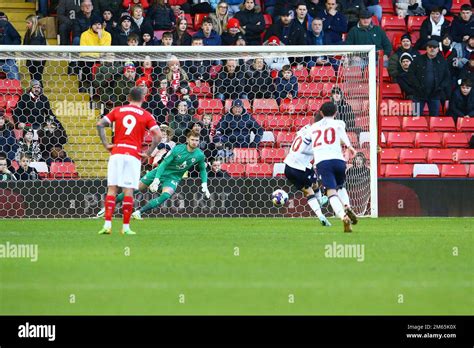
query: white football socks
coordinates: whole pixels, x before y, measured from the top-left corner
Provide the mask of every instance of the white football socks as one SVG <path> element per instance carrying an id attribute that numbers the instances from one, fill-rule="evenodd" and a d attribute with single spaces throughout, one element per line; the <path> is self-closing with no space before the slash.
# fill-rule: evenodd
<path id="1" fill-rule="evenodd" d="M 337 193 L 342 203 L 346 206 L 350 207 L 350 200 L 346 189 L 344 188 L 342 188 L 338 190 Z"/>
<path id="2" fill-rule="evenodd" d="M 311 208 L 316 214 L 319 217 L 323 216 L 321 209 L 321 208 L 316 197 L 314 196 L 310 198 L 307 201 L 308 204 Z"/>
<path id="3" fill-rule="evenodd" d="M 329 201 L 333 210 L 338 217 L 342 220 L 345 215 L 344 208 L 337 194 L 329 197 Z"/>

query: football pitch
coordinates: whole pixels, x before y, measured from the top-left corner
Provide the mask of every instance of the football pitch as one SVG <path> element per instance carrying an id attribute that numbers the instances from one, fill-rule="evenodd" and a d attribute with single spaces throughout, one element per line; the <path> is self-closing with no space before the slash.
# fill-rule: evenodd
<path id="1" fill-rule="evenodd" d="M 119 234 L 121 220 L 114 220 L 114 233 L 109 236 L 96 235 L 103 222 L 95 219 L 0 220 L 0 315 L 94 315 L 98 314 L 139 315 L 278 315 L 385 315 L 472 315 L 474 306 L 473 218 L 397 218 L 361 219 L 351 234 L 344 234 L 339 221 L 332 218 L 333 228 L 322 228 L 316 219 L 254 218 L 214 218 L 204 219 L 147 219 L 143 221 L 131 221 L 137 236 L 123 236 Z M 22 245 L 24 254 L 29 249 L 31 254 L 19 255 Z"/>

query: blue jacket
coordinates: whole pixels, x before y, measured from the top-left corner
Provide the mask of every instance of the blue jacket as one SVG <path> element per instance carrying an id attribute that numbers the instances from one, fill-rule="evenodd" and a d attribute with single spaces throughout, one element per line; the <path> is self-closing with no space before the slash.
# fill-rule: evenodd
<path id="1" fill-rule="evenodd" d="M 6 20 L 0 20 L 0 45 L 21 45 L 21 37 L 18 32 L 11 23 Z"/>
<path id="2" fill-rule="evenodd" d="M 220 141 L 224 143 L 229 143 L 234 147 L 257 147 L 263 135 L 263 129 L 257 121 L 244 109 L 241 115 L 236 116 L 230 112 L 225 115 L 218 123 L 216 127 L 216 134 L 220 133 Z M 253 143 L 250 143 L 250 134 L 253 130 L 255 137 Z"/>
<path id="3" fill-rule="evenodd" d="M 309 30 L 307 33 L 307 44 L 310 45 L 327 45 L 334 44 L 328 42 L 328 36 L 323 30 L 321 33 L 318 38 L 313 32 L 314 31 Z"/>
<path id="4" fill-rule="evenodd" d="M 329 14 L 324 10 L 317 15 L 322 19 L 323 23 L 323 30 L 327 37 L 328 42 L 331 44 L 338 44 L 342 43 L 342 34 L 348 31 L 348 22 L 346 17 L 342 12 L 338 12 L 333 16 Z"/>
<path id="5" fill-rule="evenodd" d="M 221 37 L 216 31 L 212 30 L 210 35 L 209 38 L 206 38 L 201 28 L 193 37 L 200 38 L 204 39 L 203 40 L 203 45 L 206 46 L 220 46 L 221 44 Z"/>
<path id="6" fill-rule="evenodd" d="M 281 77 L 278 77 L 275 82 L 276 87 L 275 96 L 279 104 L 281 99 L 287 98 L 288 95 L 290 95 L 294 98 L 298 97 L 297 96 L 298 90 L 298 82 L 296 77 L 292 76 L 289 81 Z"/>
<path id="7" fill-rule="evenodd" d="M 9 160 L 13 160 L 15 159 L 15 155 L 17 151 L 17 146 L 16 139 L 12 131 L 5 126 L 4 125 L 3 129 L 0 129 L 0 152 L 2 152 L 6 153 Z"/>

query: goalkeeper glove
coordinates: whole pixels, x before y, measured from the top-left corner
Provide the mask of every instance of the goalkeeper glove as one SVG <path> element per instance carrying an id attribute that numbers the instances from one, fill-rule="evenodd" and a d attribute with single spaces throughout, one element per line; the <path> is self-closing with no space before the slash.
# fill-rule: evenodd
<path id="1" fill-rule="evenodd" d="M 209 199 L 210 197 L 210 193 L 208 189 L 207 183 L 202 183 L 201 187 L 202 187 L 201 191 L 202 191 L 206 198 Z"/>
<path id="2" fill-rule="evenodd" d="M 157 192 L 160 184 L 160 179 L 156 178 L 155 178 L 151 184 L 150 183 L 149 190 L 154 193 L 155 192 Z"/>

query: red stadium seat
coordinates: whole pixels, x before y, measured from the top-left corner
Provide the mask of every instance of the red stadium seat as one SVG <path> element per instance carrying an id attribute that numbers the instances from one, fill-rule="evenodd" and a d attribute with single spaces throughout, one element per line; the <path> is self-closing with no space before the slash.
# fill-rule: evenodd
<path id="1" fill-rule="evenodd" d="M 394 116 L 384 116 L 380 118 L 380 122 L 381 130 L 384 131 L 400 131 L 401 129 L 400 121 L 398 117 Z"/>
<path id="2" fill-rule="evenodd" d="M 1 79 L 0 82 L 0 94 L 4 94 L 13 95 L 18 94 L 18 95 L 22 94 L 23 89 L 22 91 L 21 83 L 19 80 L 11 79 Z"/>
<path id="3" fill-rule="evenodd" d="M 16 106 L 20 98 L 20 96 L 18 95 L 0 95 L 0 108 L 6 109 L 4 110 L 7 112 L 11 112 Z"/>
<path id="4" fill-rule="evenodd" d="M 254 114 L 252 115 L 255 120 L 264 128 L 268 127 L 267 126 L 267 122 L 268 116 L 265 112 L 265 114 Z"/>
<path id="5" fill-rule="evenodd" d="M 212 93 L 211 86 L 206 82 L 201 82 L 201 84 L 198 88 L 194 82 L 190 82 L 189 85 L 190 86 L 191 94 L 197 95 L 198 97 L 205 98 L 212 98 Z"/>
<path id="6" fill-rule="evenodd" d="M 49 178 L 54 179 L 69 179 L 78 178 L 78 174 L 74 163 L 64 162 L 52 162 L 50 168 Z"/>
<path id="7" fill-rule="evenodd" d="M 456 152 L 456 159 L 458 163 L 463 163 L 474 164 L 474 149 L 458 149 Z"/>
<path id="8" fill-rule="evenodd" d="M 409 100 L 386 99 L 381 101 L 380 110 L 380 114 L 383 116 L 389 116 L 393 115 L 402 116 L 409 116 L 413 115 L 413 101 Z M 369 108 L 367 103 L 367 108 L 364 109 L 366 110 Z"/>
<path id="9" fill-rule="evenodd" d="M 235 177 L 239 177 L 244 175 L 245 171 L 245 164 L 237 163 L 223 163 L 221 169 L 227 171 L 230 176 Z"/>
<path id="10" fill-rule="evenodd" d="M 258 112 L 262 113 L 271 112 L 278 112 L 279 108 L 277 103 L 275 99 L 254 99 L 253 104 L 253 111 L 254 113 Z"/>
<path id="11" fill-rule="evenodd" d="M 298 96 L 305 97 L 314 97 L 315 95 L 319 95 L 318 88 L 318 84 L 314 82 L 301 82 L 299 83 L 298 92 Z"/>
<path id="12" fill-rule="evenodd" d="M 309 75 L 308 70 L 304 67 L 300 69 L 299 69 L 296 67 L 292 67 L 293 74 L 298 80 L 299 81 L 306 81 Z"/>
<path id="13" fill-rule="evenodd" d="M 396 32 L 391 38 L 391 40 L 393 51 L 396 51 L 401 45 L 401 38 L 403 34 L 402 32 Z"/>
<path id="14" fill-rule="evenodd" d="M 290 114 L 301 113 L 305 111 L 307 107 L 307 100 L 303 98 L 294 98 L 292 99 L 285 99 L 281 100 L 280 107 L 280 112 Z"/>
<path id="15" fill-rule="evenodd" d="M 267 117 L 266 125 L 266 129 L 273 130 L 286 130 L 290 129 L 293 123 L 293 117 L 292 117 L 288 115 L 283 115 L 277 114 L 275 115 L 271 115 Z"/>
<path id="16" fill-rule="evenodd" d="M 391 78 L 389 74 L 388 69 L 385 67 L 383 67 L 383 81 L 386 82 L 391 82 Z"/>
<path id="17" fill-rule="evenodd" d="M 472 118 L 459 117 L 457 120 L 457 131 L 462 132 L 474 132 L 474 119 Z"/>
<path id="18" fill-rule="evenodd" d="M 154 32 L 154 36 L 157 40 L 161 40 L 164 33 L 170 30 L 155 30 Z"/>
<path id="19" fill-rule="evenodd" d="M 362 70 L 359 66 L 350 66 L 346 67 L 343 67 L 339 69 L 339 77 L 351 81 L 356 81 L 362 79 L 363 75 Z"/>
<path id="20" fill-rule="evenodd" d="M 323 104 L 329 100 L 312 98 L 308 100 L 307 105 L 307 111 L 310 112 L 318 112 Z"/>
<path id="21" fill-rule="evenodd" d="M 205 18 L 209 16 L 209 14 L 205 13 L 196 13 L 194 17 L 194 30 L 197 31 L 200 29 L 201 29 L 201 25 L 204 19 Z"/>
<path id="22" fill-rule="evenodd" d="M 429 149 L 428 152 L 427 158 L 427 162 L 430 163 L 449 164 L 454 163 L 454 150 L 446 149 Z"/>
<path id="23" fill-rule="evenodd" d="M 215 79 L 217 78 L 219 73 L 222 69 L 222 65 L 212 65 L 209 70 L 210 77 L 211 79 Z"/>
<path id="24" fill-rule="evenodd" d="M 382 18 L 381 22 L 381 26 L 385 31 L 392 30 L 401 30 L 406 31 L 406 27 L 405 20 L 404 18 L 393 15 L 383 15 Z"/>
<path id="25" fill-rule="evenodd" d="M 225 106 L 224 104 L 225 110 L 225 112 L 229 112 L 232 106 L 233 99 L 228 99 L 226 100 L 225 101 Z M 250 111 L 251 109 L 251 105 L 249 100 L 247 99 L 241 99 L 243 103 L 243 107 L 247 110 Z"/>
<path id="26" fill-rule="evenodd" d="M 467 148 L 469 145 L 468 140 L 465 134 L 463 133 L 443 133 L 442 139 L 442 143 L 443 147 L 450 147 Z"/>
<path id="27" fill-rule="evenodd" d="M 443 164 L 441 167 L 441 177 L 466 177 L 468 176 L 468 172 L 465 164 Z"/>
<path id="28" fill-rule="evenodd" d="M 468 173 L 469 178 L 474 178 L 474 164 L 471 164 L 469 167 L 469 175 Z"/>
<path id="29" fill-rule="evenodd" d="M 264 16 L 265 24 L 265 29 L 267 29 L 272 25 L 273 21 L 271 15 L 267 14 L 262 15 Z"/>
<path id="30" fill-rule="evenodd" d="M 297 117 L 293 118 L 293 130 L 296 131 L 309 124 L 315 123 L 314 122 L 314 117 L 308 116 L 305 116 L 301 117 Z"/>
<path id="31" fill-rule="evenodd" d="M 286 156 L 286 150 L 283 148 L 278 148 L 274 149 L 270 148 L 265 148 L 261 150 L 261 160 L 266 163 L 272 163 L 283 162 Z"/>
<path id="32" fill-rule="evenodd" d="M 386 167 L 385 173 L 385 177 L 399 178 L 402 177 L 412 177 L 413 175 L 413 165 L 409 164 L 387 164 Z"/>
<path id="33" fill-rule="evenodd" d="M 384 164 L 395 164 L 399 163 L 399 161 L 400 149 L 383 149 L 380 153 L 381 163 Z"/>
<path id="34" fill-rule="evenodd" d="M 259 154 L 257 149 L 253 148 L 234 148 L 233 151 L 234 156 L 233 157 L 233 162 L 240 163 L 257 163 L 259 158 Z"/>
<path id="35" fill-rule="evenodd" d="M 403 96 L 400 86 L 396 83 L 384 83 L 382 86 L 382 94 L 384 98 L 394 98 L 401 99 Z"/>
<path id="36" fill-rule="evenodd" d="M 387 136 L 387 146 L 390 147 L 414 147 L 414 134 L 409 132 L 389 132 Z"/>
<path id="37" fill-rule="evenodd" d="M 441 138 L 439 133 L 422 132 L 418 132 L 415 136 L 415 147 L 434 147 L 438 148 L 441 147 Z"/>
<path id="38" fill-rule="evenodd" d="M 407 27 L 408 31 L 410 34 L 416 31 L 417 32 L 419 31 L 423 22 L 427 17 L 428 16 L 409 16 L 408 19 Z M 412 41 L 413 43 L 416 41 Z"/>
<path id="39" fill-rule="evenodd" d="M 380 177 L 384 177 L 385 175 L 386 170 L 386 166 L 387 165 L 383 164 L 381 165 L 380 166 L 380 167 L 378 171 L 378 176 Z"/>
<path id="40" fill-rule="evenodd" d="M 395 42 L 395 38 L 396 40 L 400 40 L 401 36 L 407 32 L 405 30 L 401 31 L 396 31 L 390 30 L 385 32 L 389 41 L 392 43 Z"/>
<path id="41" fill-rule="evenodd" d="M 452 2 L 452 6 L 450 12 L 452 13 L 456 13 L 456 14 L 460 12 L 461 10 L 461 6 L 464 4 L 470 4 L 470 0 L 453 0 Z"/>
<path id="42" fill-rule="evenodd" d="M 447 117 L 429 117 L 429 127 L 431 132 L 442 131 L 448 132 L 452 131 L 452 132 L 456 131 L 456 129 L 453 118 L 449 116 L 445 116 Z"/>
<path id="43" fill-rule="evenodd" d="M 276 136 L 276 143 L 277 147 L 284 146 L 290 146 L 293 141 L 295 137 L 295 133 L 293 132 L 289 132 L 281 131 L 283 132 L 278 132 Z"/>
<path id="44" fill-rule="evenodd" d="M 199 99 L 198 102 L 198 108 L 197 112 L 200 114 L 207 113 L 213 113 L 218 114 L 216 113 L 221 113 L 223 108 L 222 101 L 219 99 Z"/>
<path id="45" fill-rule="evenodd" d="M 332 66 L 313 66 L 310 70 L 309 78 L 311 81 L 318 82 L 335 82 L 336 80 L 336 74 Z"/>
<path id="46" fill-rule="evenodd" d="M 401 149 L 400 152 L 400 163 L 410 164 L 411 163 L 426 163 L 426 151 L 423 149 Z"/>
<path id="47" fill-rule="evenodd" d="M 428 131 L 428 124 L 425 117 L 404 117 L 402 121 L 402 130 L 405 131 L 417 131 L 419 132 Z"/>
<path id="48" fill-rule="evenodd" d="M 379 3 L 382 8 L 383 13 L 390 14 L 395 14 L 394 7 L 392 0 L 380 0 Z"/>
<path id="49" fill-rule="evenodd" d="M 273 175 L 273 164 L 261 163 L 256 163 L 254 164 L 247 164 L 245 169 L 245 173 L 247 177 L 272 177 Z"/>

